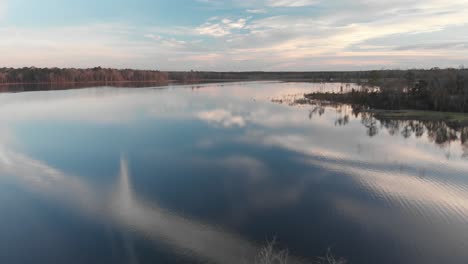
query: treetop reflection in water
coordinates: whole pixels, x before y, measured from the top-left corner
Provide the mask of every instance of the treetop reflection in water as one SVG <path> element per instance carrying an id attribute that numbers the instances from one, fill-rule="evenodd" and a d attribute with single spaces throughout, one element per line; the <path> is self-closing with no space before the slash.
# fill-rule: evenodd
<path id="1" fill-rule="evenodd" d="M 259 247 L 268 239 L 275 237 L 282 248 L 288 248 L 295 261 L 323 256 L 330 247 L 336 255 L 343 256 L 352 263 L 462 263 L 467 257 L 468 181 L 466 177 L 468 170 L 463 144 L 448 144 L 443 149 L 433 143 L 455 137 L 448 132 L 437 132 L 431 137 L 431 125 L 417 122 L 386 125 L 394 133 L 381 133 L 385 125 L 373 117 L 355 116 L 346 106 L 333 111 L 312 106 L 290 106 L 271 103 L 272 99 L 311 92 L 317 89 L 339 89 L 340 84 L 325 84 L 256 82 L 173 87 L 162 89 L 93 88 L 77 90 L 0 94 L 0 211 L 0 263 L 240 263 L 254 259 Z M 462 139 L 461 131 L 455 131 L 456 136 Z"/>
<path id="2" fill-rule="evenodd" d="M 405 138 L 409 138 L 413 136 L 419 138 L 426 136 L 429 141 L 433 142 L 443 148 L 450 150 L 451 143 L 457 142 L 461 144 L 463 152 L 462 157 L 468 158 L 468 127 L 465 126 L 451 125 L 444 121 L 416 120 L 397 120 L 386 118 L 380 118 L 371 112 L 361 111 L 360 107 L 355 107 L 344 104 L 336 104 L 324 102 L 309 102 L 312 108 L 309 112 L 310 119 L 317 115 L 322 116 L 328 108 L 338 114 L 335 121 L 335 126 L 345 126 L 349 124 L 351 116 L 361 119 L 361 123 L 367 130 L 367 134 L 370 138 L 376 136 L 380 130 L 385 129 L 391 136 L 399 135 Z M 450 151 L 446 154 L 450 156 Z"/>

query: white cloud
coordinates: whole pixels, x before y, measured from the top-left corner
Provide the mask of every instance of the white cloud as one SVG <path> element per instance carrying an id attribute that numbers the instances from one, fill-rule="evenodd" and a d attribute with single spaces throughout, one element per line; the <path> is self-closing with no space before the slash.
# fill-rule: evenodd
<path id="1" fill-rule="evenodd" d="M 226 28 L 224 27 L 220 24 L 216 24 L 206 23 L 197 28 L 197 31 L 202 35 L 207 35 L 216 37 L 220 37 L 225 36 L 230 34 L 230 31 Z"/>
<path id="2" fill-rule="evenodd" d="M 233 20 L 229 18 L 220 19 L 216 17 L 210 18 L 207 22 L 200 26 L 196 28 L 196 32 L 197 32 L 201 35 L 206 35 L 216 37 L 222 37 L 233 34 L 233 30 L 238 30 L 243 29 L 246 25 L 247 19 L 243 18 L 238 18 L 240 19 Z"/>
<path id="3" fill-rule="evenodd" d="M 247 9 L 246 12 L 253 14 L 263 14 L 268 12 L 264 9 Z"/>
<path id="4" fill-rule="evenodd" d="M 161 36 L 153 34 L 145 34 L 144 37 L 150 39 L 157 41 L 161 40 L 162 38 Z"/>
<path id="5" fill-rule="evenodd" d="M 277 7 L 301 7 L 315 5 L 320 1 L 314 0 L 268 0 L 267 3 L 268 6 Z"/>

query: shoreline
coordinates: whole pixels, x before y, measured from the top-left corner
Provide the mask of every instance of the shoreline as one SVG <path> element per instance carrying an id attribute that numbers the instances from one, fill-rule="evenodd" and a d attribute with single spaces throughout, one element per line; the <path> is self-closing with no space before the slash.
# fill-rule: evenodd
<path id="1" fill-rule="evenodd" d="M 20 82 L 0 83 L 0 87 L 13 86 L 22 86 L 20 85 L 30 86 L 39 85 L 37 86 L 56 85 L 78 85 L 107 84 L 158 84 L 162 85 L 177 84 L 185 85 L 186 84 L 193 84 L 216 83 L 246 82 L 272 81 L 280 81 L 285 82 L 290 81 L 280 79 L 276 80 L 256 79 L 201 79 L 197 80 L 187 81 L 171 80 L 163 81 L 163 82 L 155 80 L 156 81 L 97 81 L 75 82 Z M 291 82 L 299 82 L 295 80 Z"/>
<path id="2" fill-rule="evenodd" d="M 301 104 L 314 102 L 327 102 L 335 104 L 344 104 L 351 105 L 356 109 L 358 113 L 367 113 L 372 114 L 375 118 L 383 120 L 421 121 L 444 122 L 449 126 L 458 128 L 461 127 L 468 127 L 468 113 L 460 112 L 439 111 L 407 108 L 401 109 L 388 109 L 380 108 L 377 106 L 371 106 L 353 99 L 345 94 L 321 93 L 304 94 L 305 100 Z"/>

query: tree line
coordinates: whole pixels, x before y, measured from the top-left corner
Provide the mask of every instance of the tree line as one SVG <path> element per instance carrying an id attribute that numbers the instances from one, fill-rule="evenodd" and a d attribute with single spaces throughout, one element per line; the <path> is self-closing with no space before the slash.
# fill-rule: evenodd
<path id="1" fill-rule="evenodd" d="M 282 72 L 265 72 L 259 71 L 237 72 L 188 71 L 161 71 L 147 70 L 115 69 L 98 67 L 86 69 L 64 68 L 47 68 L 26 67 L 22 68 L 0 68 L 0 83 L 28 83 L 51 82 L 97 82 L 142 81 L 184 81 L 189 82 L 217 80 L 280 80 L 289 81 L 301 80 L 315 82 L 344 82 L 367 83 L 379 85 L 385 84 L 390 80 L 403 80 L 409 82 L 413 82 L 419 79 L 425 79 L 429 76 L 441 75 L 441 77 L 447 77 L 449 75 L 466 74 L 468 70 L 464 69 L 440 69 L 436 68 L 429 70 L 385 70 L 363 71 L 337 71 L 293 72 L 286 71 Z"/>
<path id="2" fill-rule="evenodd" d="M 28 67 L 24 68 L 0 68 L 0 84 L 29 83 L 33 84 L 44 83 L 85 83 L 149 82 L 163 84 L 173 81 L 175 82 L 190 83 L 216 81 L 238 81 L 269 80 L 352 83 L 363 84 L 361 90 L 348 93 L 315 95 L 324 99 L 362 104 L 370 107 L 384 109 L 399 109 L 403 108 L 442 111 L 468 112 L 468 69 L 460 68 L 441 69 L 437 68 L 426 70 L 421 69 L 401 70 L 387 70 L 335 72 L 263 72 L 259 71 L 243 72 L 172 71 L 168 72 L 149 70 L 115 69 L 97 67 L 86 69 L 77 69 L 45 68 Z"/>
<path id="3" fill-rule="evenodd" d="M 125 69 L 121 70 L 115 69 L 109 69 L 98 67 L 87 69 L 80 69 L 70 68 L 66 69 L 54 68 L 42 68 L 28 67 L 19 69 L 9 68 L 0 68 L 0 84 L 31 83 L 31 84 L 44 83 L 76 83 L 97 82 L 101 83 L 118 82 L 159 82 L 163 83 L 168 81 L 168 73 L 157 71 L 148 71 Z"/>

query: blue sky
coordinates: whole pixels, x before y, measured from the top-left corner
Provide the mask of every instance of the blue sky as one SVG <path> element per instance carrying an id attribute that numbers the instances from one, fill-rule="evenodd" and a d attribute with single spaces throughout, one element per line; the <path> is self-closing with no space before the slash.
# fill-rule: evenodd
<path id="1" fill-rule="evenodd" d="M 63 0 L 0 0 L 0 66 L 79 67 L 102 66 L 106 67 L 171 70 L 319 70 L 357 70 L 387 68 L 440 67 L 457 67 L 463 64 L 468 65 L 468 0 L 340 0 L 257 0 L 245 1 L 223 0 L 136 0 L 132 1 L 116 0 L 83 0 L 79 1 Z"/>

